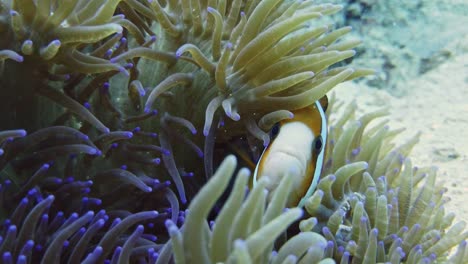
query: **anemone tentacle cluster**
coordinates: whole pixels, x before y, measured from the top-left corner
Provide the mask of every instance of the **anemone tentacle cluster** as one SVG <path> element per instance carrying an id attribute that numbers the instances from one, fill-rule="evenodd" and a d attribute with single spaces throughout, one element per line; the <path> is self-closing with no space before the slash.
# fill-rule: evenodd
<path id="1" fill-rule="evenodd" d="M 262 181 L 245 196 L 249 171 L 241 168 L 230 187 L 236 166 L 235 158 L 227 157 L 228 151 L 223 146 L 239 139 L 266 146 L 270 140 L 268 132 L 275 123 L 293 117 L 292 111 L 311 105 L 339 83 L 368 74 L 373 71 L 334 65 L 354 56 L 358 40 L 341 40 L 352 28 L 320 24 L 320 17 L 337 13 L 342 6 L 290 0 L 64 0 L 0 0 L 0 181 L 0 257 L 3 263 L 102 263 L 231 262 L 235 263 L 262 262 L 360 262 L 373 263 L 379 261 L 416 263 L 445 260 L 449 248 L 461 244 L 451 261 L 461 263 L 467 260 L 464 223 L 452 225 L 453 214 L 445 214 L 443 190 L 435 186 L 435 172 L 429 169 L 413 169 L 407 157 L 414 141 L 397 148 L 389 143 L 398 132 L 389 130 L 382 124 L 369 128 L 367 124 L 383 113 L 377 112 L 353 121 L 353 107 L 348 107 L 342 117 L 332 123 L 327 150 L 328 161 L 317 190 L 309 199 L 304 209 L 292 208 L 283 213 L 285 197 L 291 190 L 287 177 L 267 205 Z M 286 239 L 277 239 L 300 218 L 299 229 Z M 195 237 L 204 243 L 190 243 Z"/>
<path id="2" fill-rule="evenodd" d="M 258 194 L 265 184 L 260 182 L 247 197 L 238 185 L 246 186 L 248 171 L 244 170 L 239 171 L 231 195 L 209 229 L 206 219 L 209 210 L 203 207 L 212 205 L 219 197 L 220 189 L 226 188 L 227 178 L 223 183 L 216 177 L 230 177 L 233 172 L 232 157 L 228 157 L 210 182 L 202 189 L 189 208 L 188 222 L 199 221 L 193 228 L 188 224 L 180 231 L 173 227 L 170 241 L 174 257 L 182 263 L 191 261 L 213 263 L 226 259 L 235 263 L 349 263 L 463 263 L 468 260 L 468 256 L 465 252 L 468 235 L 463 221 L 453 224 L 454 214 L 445 212 L 444 205 L 448 200 L 444 197 L 445 189 L 435 184 L 436 168 L 413 168 L 408 156 L 411 149 L 417 141 L 418 135 L 401 146 L 393 146 L 393 139 L 400 131 L 390 131 L 384 122 L 376 123 L 374 119 L 386 115 L 385 111 L 378 111 L 361 117 L 356 121 L 344 115 L 332 121 L 332 137 L 328 143 L 329 147 L 328 164 L 320 180 L 316 191 L 306 202 L 303 215 L 295 208 L 281 212 L 286 203 L 286 197 L 291 191 L 291 177 L 284 177 L 270 202 L 265 206 L 266 193 Z M 279 246 L 273 243 L 278 230 L 285 231 L 295 218 L 298 222 L 300 232 L 295 233 Z M 196 241 L 203 241 L 204 249 L 192 242 L 194 236 Z M 348 114 L 354 115 L 355 106 L 350 105 Z M 458 245 L 456 252 L 449 256 L 450 249 Z M 278 222 L 279 217 L 290 218 Z M 251 203 L 255 203 L 255 209 L 250 208 Z M 208 226 L 200 229 L 202 223 Z"/>

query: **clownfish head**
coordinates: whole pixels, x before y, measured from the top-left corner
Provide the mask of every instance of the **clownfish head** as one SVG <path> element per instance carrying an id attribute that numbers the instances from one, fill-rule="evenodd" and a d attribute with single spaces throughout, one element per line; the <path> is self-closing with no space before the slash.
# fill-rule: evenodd
<path id="1" fill-rule="evenodd" d="M 287 206 L 297 206 L 302 207 L 308 197 L 312 195 L 315 189 L 322 170 L 324 159 L 325 145 L 327 138 L 327 122 L 325 114 L 328 103 L 327 97 L 325 96 L 308 107 L 293 111 L 294 117 L 290 119 L 279 122 L 271 129 L 271 139 L 270 143 L 264 150 L 259 160 L 255 169 L 253 181 L 254 185 L 262 177 L 267 177 L 268 179 L 266 187 L 269 191 L 269 197 L 274 192 L 281 180 L 286 175 L 291 175 L 294 177 L 293 184 L 293 191 L 288 199 Z M 291 170 L 295 173 L 290 174 Z"/>

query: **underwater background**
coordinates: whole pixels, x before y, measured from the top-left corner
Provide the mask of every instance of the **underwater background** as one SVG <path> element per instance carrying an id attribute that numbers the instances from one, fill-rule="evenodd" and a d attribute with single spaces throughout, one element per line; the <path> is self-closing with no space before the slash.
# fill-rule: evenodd
<path id="1" fill-rule="evenodd" d="M 0 0 L 0 112 L 0 263 L 381 263 L 468 263 L 466 244 L 468 148 L 468 3 L 462 0 L 426 1 L 399 1 L 179 0 L 46 0 Z M 329 123 L 325 163 L 318 184 L 303 208 L 285 208 L 287 199 L 294 190 L 292 180 L 286 176 L 269 198 L 262 180 L 252 189 L 244 152 L 257 152 L 270 143 L 273 124 L 291 118 L 295 112 L 328 94 L 330 100 L 327 115 Z"/>
<path id="2" fill-rule="evenodd" d="M 376 109 L 383 106 L 389 108 L 391 113 L 390 123 L 391 127 L 403 127 L 407 130 L 401 134 L 404 139 L 416 131 L 422 132 L 419 142 L 412 151 L 412 159 L 417 165 L 430 164 L 439 167 L 439 179 L 448 189 L 448 195 L 452 201 L 446 205 L 461 220 L 468 221 L 468 208 L 465 203 L 465 194 L 468 189 L 466 172 L 468 168 L 467 156 L 468 114 L 468 30 L 464 25 L 468 20 L 468 2 L 461 0 L 448 0 L 446 1 L 335 1 L 347 6 L 347 23 L 356 28 L 351 34 L 357 34 L 366 44 L 359 47 L 364 49 L 353 62 L 378 69 L 378 73 L 373 76 L 340 85 L 335 91 L 343 94 L 342 98 L 356 100 L 362 109 Z"/>

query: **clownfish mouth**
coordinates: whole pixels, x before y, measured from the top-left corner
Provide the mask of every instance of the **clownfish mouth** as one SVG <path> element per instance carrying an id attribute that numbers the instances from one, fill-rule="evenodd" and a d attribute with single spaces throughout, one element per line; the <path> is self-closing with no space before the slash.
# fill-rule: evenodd
<path id="1" fill-rule="evenodd" d="M 265 167 L 262 173 L 262 176 L 270 176 L 277 175 L 279 176 L 291 171 L 297 170 L 298 174 L 299 173 L 304 170 L 304 163 L 301 158 L 296 155 L 292 153 L 282 152 L 277 152 L 269 157 L 269 158 L 265 163 Z"/>
<path id="2" fill-rule="evenodd" d="M 306 168 L 304 168 L 304 164 L 307 164 L 303 157 L 302 157 L 296 154 L 298 153 L 291 150 L 283 150 L 276 153 L 275 152 L 275 157 L 271 157 L 270 164 L 276 161 L 274 160 L 278 158 L 278 163 L 281 164 L 287 164 L 289 165 L 282 170 L 285 170 L 292 171 L 296 173 L 296 169 L 298 174 L 299 173 L 306 170 Z"/>

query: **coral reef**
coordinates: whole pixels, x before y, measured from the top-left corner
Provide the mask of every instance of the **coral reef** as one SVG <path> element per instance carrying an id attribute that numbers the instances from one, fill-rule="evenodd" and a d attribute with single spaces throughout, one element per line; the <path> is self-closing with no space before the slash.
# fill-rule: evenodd
<path id="1" fill-rule="evenodd" d="M 466 52 L 464 36 L 466 36 L 468 31 L 462 26 L 468 19 L 461 11 L 468 9 L 468 4 L 463 1 L 439 1 L 421 0 L 401 3 L 397 5 L 387 2 L 371 0 L 340 0 L 333 2 L 344 6 L 342 16 L 334 21 L 340 25 L 347 25 L 353 27 L 352 35 L 361 38 L 366 45 L 357 48 L 357 56 L 353 61 L 353 65 L 363 65 L 377 69 L 378 75 L 359 80 L 372 87 L 388 91 L 393 95 L 400 97 L 408 95 L 407 83 L 424 75 L 431 70 L 437 70 L 439 66 Z M 439 38 L 433 38 L 434 31 L 439 32 Z"/>
<path id="2" fill-rule="evenodd" d="M 353 56 L 359 41 L 340 39 L 352 29 L 320 24 L 318 18 L 338 12 L 342 6 L 289 0 L 228 1 L 218 0 L 187 1 L 169 0 L 72 0 L 62 1 L 2 0 L 0 4 L 0 91 L 2 96 L 0 128 L 0 221 L 0 251 L 3 263 L 164 263 L 255 262 L 352 263 L 446 261 L 449 249 L 460 243 L 459 249 L 450 261 L 461 263 L 467 260 L 464 223 L 452 224 L 453 214 L 445 214 L 443 191 L 435 185 L 435 171 L 428 169 L 413 169 L 407 157 L 414 141 L 396 148 L 391 141 L 398 131 L 389 131 L 382 123 L 369 127 L 369 123 L 383 113 L 372 113 L 354 121 L 354 107 L 348 106 L 341 118 L 331 123 L 326 165 L 316 191 L 303 208 L 283 210 L 292 185 L 286 177 L 267 205 L 263 180 L 245 196 L 249 172 L 243 168 L 233 177 L 237 164 L 224 145 L 247 142 L 258 150 L 269 143 L 269 130 L 278 121 L 293 117 L 292 111 L 312 104 L 339 83 L 368 74 L 373 71 L 334 65 Z M 327 111 L 332 114 L 336 106 Z"/>

